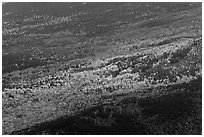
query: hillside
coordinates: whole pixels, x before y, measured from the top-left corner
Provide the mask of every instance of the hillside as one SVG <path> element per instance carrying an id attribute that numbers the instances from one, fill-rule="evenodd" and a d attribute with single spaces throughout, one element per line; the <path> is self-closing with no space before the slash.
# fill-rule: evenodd
<path id="1" fill-rule="evenodd" d="M 202 130 L 202 27 L 202 3 L 196 3 L 7 3 L 2 5 L 3 11 L 3 30 L 2 35 L 3 39 L 2 50 L 3 65 L 2 88 L 2 112 L 3 134 L 201 134 Z"/>

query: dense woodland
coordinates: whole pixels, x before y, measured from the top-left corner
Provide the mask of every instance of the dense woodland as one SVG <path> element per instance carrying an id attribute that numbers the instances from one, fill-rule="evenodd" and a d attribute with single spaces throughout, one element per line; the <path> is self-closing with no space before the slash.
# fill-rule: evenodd
<path id="1" fill-rule="evenodd" d="M 202 8 L 202 3 L 102 3 L 31 3 L 6 3 L 2 5 L 2 112 L 3 134 L 90 134 L 150 134 L 159 135 L 176 134 L 202 134 L 202 128 Z"/>

